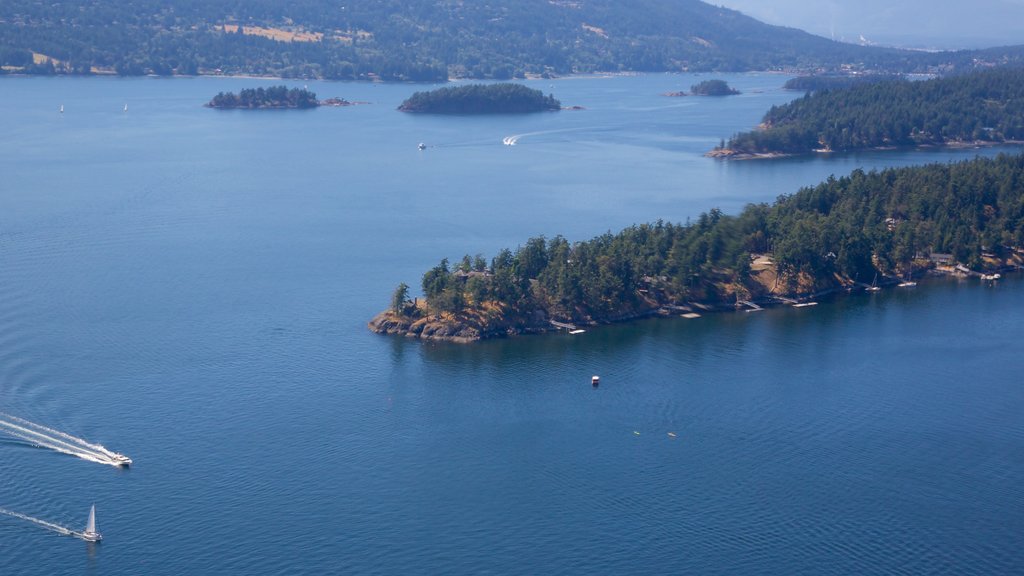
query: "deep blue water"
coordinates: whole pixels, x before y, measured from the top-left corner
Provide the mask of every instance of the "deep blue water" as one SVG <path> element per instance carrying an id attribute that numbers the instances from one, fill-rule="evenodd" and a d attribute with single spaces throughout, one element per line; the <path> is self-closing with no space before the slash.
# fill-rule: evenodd
<path id="1" fill-rule="evenodd" d="M 429 86 L 310 83 L 315 92 L 373 104 L 315 111 L 212 111 L 199 106 L 216 93 L 275 82 L 238 79 L 4 78 L 0 88 L 0 409 L 129 453 L 137 464 L 124 472 L 8 439 L 0 440 L 0 507 L 80 529 L 94 501 L 106 540 L 94 546 L 0 515 L 0 574 L 873 574 L 1005 574 L 1024 571 L 1024 392 L 1022 378 L 1024 283 L 1018 275 L 987 288 L 973 282 L 929 281 L 912 291 L 844 296 L 811 308 L 646 321 L 591 330 L 580 336 L 525 337 L 461 347 L 371 335 L 365 326 L 402 280 L 412 285 L 438 260 L 511 247 L 539 234 L 579 240 L 657 218 L 682 222 L 716 206 L 729 213 L 851 170 L 967 158 L 996 150 L 874 153 L 765 162 L 717 162 L 700 156 L 722 138 L 755 125 L 767 107 L 791 99 L 778 75 L 728 76 L 744 95 L 722 99 L 662 97 L 697 82 L 692 76 L 661 75 L 530 82 L 583 111 L 487 118 L 409 116 L 393 110 L 410 93 Z"/>

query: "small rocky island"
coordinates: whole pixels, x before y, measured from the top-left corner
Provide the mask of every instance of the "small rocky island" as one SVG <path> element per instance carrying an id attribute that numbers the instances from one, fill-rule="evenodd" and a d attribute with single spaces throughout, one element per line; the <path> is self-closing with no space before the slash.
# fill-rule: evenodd
<path id="1" fill-rule="evenodd" d="M 474 84 L 456 87 L 447 87 L 425 92 L 416 92 L 399 106 L 398 110 L 406 112 L 440 114 L 497 114 L 526 113 L 561 110 L 561 103 L 551 95 L 546 96 L 539 90 L 529 88 L 520 84 L 510 83 Z"/>
<path id="2" fill-rule="evenodd" d="M 692 86 L 691 91 L 692 95 L 705 96 L 718 96 L 739 95 L 739 91 L 729 86 L 724 80 L 713 79 L 711 80 L 706 80 Z"/>
<path id="3" fill-rule="evenodd" d="M 357 103 L 340 98 L 331 98 L 319 101 L 315 93 L 304 88 L 289 88 L 283 85 L 266 88 L 244 89 L 237 94 L 221 92 L 204 106 L 219 109 L 308 109 L 323 106 L 349 106 Z"/>
<path id="4" fill-rule="evenodd" d="M 724 96 L 741 94 L 740 92 L 729 86 L 724 80 L 706 80 L 692 86 L 690 92 L 680 91 L 675 91 L 664 93 L 663 96 L 673 97 L 700 96 Z"/>

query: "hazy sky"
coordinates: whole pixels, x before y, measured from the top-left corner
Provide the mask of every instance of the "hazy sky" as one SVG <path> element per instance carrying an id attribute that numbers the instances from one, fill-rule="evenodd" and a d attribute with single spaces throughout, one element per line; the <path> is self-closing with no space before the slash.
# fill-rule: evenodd
<path id="1" fill-rule="evenodd" d="M 798 28 L 823 36 L 855 41 L 862 35 L 870 41 L 889 44 L 950 48 L 1024 44 L 1024 0 L 704 0 L 709 3 L 735 9 L 768 23 Z"/>

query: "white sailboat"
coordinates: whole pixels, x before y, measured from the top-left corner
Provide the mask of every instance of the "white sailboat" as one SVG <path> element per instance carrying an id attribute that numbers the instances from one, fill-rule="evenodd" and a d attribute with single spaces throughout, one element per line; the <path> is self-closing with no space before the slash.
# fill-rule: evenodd
<path id="1" fill-rule="evenodd" d="M 907 275 L 905 281 L 898 284 L 898 287 L 917 287 L 917 282 L 912 280 L 912 269 L 907 271 Z"/>
<path id="2" fill-rule="evenodd" d="M 865 288 L 866 291 L 871 292 L 876 292 L 881 290 L 881 287 L 877 286 L 877 276 L 878 278 L 877 272 L 872 283 L 869 287 Z"/>
<path id="3" fill-rule="evenodd" d="M 59 111 L 62 115 L 64 112 L 64 106 L 65 105 L 61 104 L 59 110 Z"/>
<path id="4" fill-rule="evenodd" d="M 85 529 L 81 535 L 82 539 L 89 542 L 97 542 L 102 540 L 102 534 L 97 531 L 97 526 L 95 516 L 95 505 L 93 504 L 90 509 L 87 524 Z"/>

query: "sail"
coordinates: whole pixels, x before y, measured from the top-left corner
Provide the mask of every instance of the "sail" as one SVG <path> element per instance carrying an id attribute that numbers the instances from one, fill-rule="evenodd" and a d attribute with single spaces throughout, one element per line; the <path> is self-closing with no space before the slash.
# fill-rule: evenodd
<path id="1" fill-rule="evenodd" d="M 95 505 L 92 505 L 88 518 L 87 525 L 85 531 L 87 533 L 96 533 L 97 529 L 95 515 Z"/>

